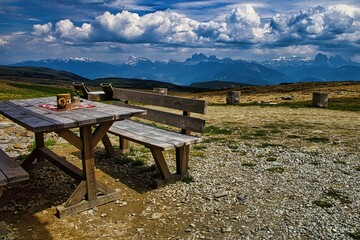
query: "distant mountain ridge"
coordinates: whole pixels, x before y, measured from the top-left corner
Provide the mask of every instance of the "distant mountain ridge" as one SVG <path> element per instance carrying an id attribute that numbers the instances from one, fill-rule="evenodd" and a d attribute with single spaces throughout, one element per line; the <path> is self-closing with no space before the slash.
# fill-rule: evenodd
<path id="1" fill-rule="evenodd" d="M 201 53 L 197 53 L 188 58 L 183 62 L 179 62 L 170 60 L 166 61 L 155 61 L 142 57 L 136 57 L 132 56 L 124 63 L 118 65 L 105 63 L 85 58 L 50 59 L 46 59 L 38 61 L 27 61 L 14 64 L 14 66 L 28 66 L 45 67 L 72 72 L 90 79 L 115 77 L 122 78 L 129 78 L 149 80 L 155 80 L 168 83 L 185 86 L 196 83 L 218 81 L 233 82 L 246 85 L 272 85 L 287 82 L 310 81 L 335 81 L 360 80 L 360 64 L 343 58 L 338 55 L 328 57 L 322 54 L 317 54 L 314 59 L 309 58 L 291 57 L 278 57 L 266 61 L 260 62 L 241 60 L 234 60 L 230 58 L 219 59 L 214 55 L 208 56 Z"/>

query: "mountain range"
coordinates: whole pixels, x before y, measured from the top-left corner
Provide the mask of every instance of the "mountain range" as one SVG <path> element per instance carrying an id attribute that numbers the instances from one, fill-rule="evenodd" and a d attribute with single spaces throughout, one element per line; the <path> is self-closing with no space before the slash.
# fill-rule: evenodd
<path id="1" fill-rule="evenodd" d="M 125 63 L 119 64 L 112 64 L 96 61 L 86 58 L 48 59 L 37 61 L 25 61 L 14 64 L 11 66 L 26 66 L 45 67 L 60 70 L 68 71 L 90 79 L 114 77 L 125 78 L 132 78 L 148 80 L 154 80 L 186 86 L 194 84 L 198 87 L 207 87 L 211 88 L 210 84 L 220 81 L 230 82 L 248 85 L 271 85 L 283 83 L 314 81 L 337 81 L 360 80 L 360 64 L 344 58 L 338 55 L 328 57 L 320 53 L 316 55 L 314 59 L 309 58 L 289 57 L 279 57 L 260 62 L 241 60 L 234 60 L 230 58 L 220 59 L 213 55 L 209 56 L 200 53 L 194 55 L 182 62 L 172 61 L 152 61 L 146 58 L 130 57 Z"/>

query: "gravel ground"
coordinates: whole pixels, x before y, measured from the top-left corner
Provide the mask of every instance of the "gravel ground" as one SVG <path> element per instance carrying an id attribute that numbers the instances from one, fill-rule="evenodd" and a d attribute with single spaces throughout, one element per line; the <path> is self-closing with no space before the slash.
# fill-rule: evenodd
<path id="1" fill-rule="evenodd" d="M 96 156 L 97 176 L 100 180 L 123 192 L 123 198 L 115 202 L 61 219 L 56 219 L 54 207 L 66 200 L 76 186 L 75 182 L 55 167 L 46 163 L 33 169 L 30 182 L 10 187 L 0 200 L 0 221 L 6 221 L 9 233 L 1 238 L 10 239 L 360 239 L 360 190 L 359 113 L 334 111 L 323 109 L 295 109 L 275 107 L 239 107 L 211 106 L 206 117 L 208 130 L 204 135 L 204 142 L 193 147 L 191 152 L 190 177 L 181 182 L 157 189 L 153 188 L 152 180 L 156 174 L 149 152 L 137 145 L 133 159 L 148 159 L 146 164 L 141 166 L 121 158 L 105 159 L 101 153 Z M 19 146 L 32 143 L 33 137 L 17 126 L 3 122 L 3 127 L 0 126 L 0 147 L 13 155 L 19 155 Z M 59 139 L 54 151 L 64 154 L 76 165 L 80 165 L 77 150 Z M 10 127 L 17 129 L 17 140 L 5 142 Z M 169 164 L 174 170 L 174 162 L 169 160 Z M 173 157 L 171 151 L 167 157 Z"/>

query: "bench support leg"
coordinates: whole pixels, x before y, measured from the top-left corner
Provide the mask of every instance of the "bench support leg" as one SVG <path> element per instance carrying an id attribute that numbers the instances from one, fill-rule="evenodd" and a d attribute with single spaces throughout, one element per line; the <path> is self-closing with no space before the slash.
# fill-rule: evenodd
<path id="1" fill-rule="evenodd" d="M 150 149 L 153 156 L 156 164 L 162 176 L 165 180 L 165 182 L 169 181 L 172 175 L 168 168 L 168 167 L 163 154 L 161 150 L 159 149 L 152 148 Z"/>
<path id="2" fill-rule="evenodd" d="M 122 154 L 126 154 L 130 153 L 130 148 L 129 141 L 126 139 L 119 137 L 119 146 L 121 153 Z"/>
<path id="3" fill-rule="evenodd" d="M 188 170 L 189 154 L 190 147 L 189 145 L 178 148 L 176 148 L 176 166 L 177 174 L 179 174 L 182 176 L 186 174 Z"/>
<path id="4" fill-rule="evenodd" d="M 114 157 L 116 154 L 109 138 L 107 134 L 106 133 L 102 139 L 102 142 L 105 148 L 108 155 L 112 157 Z"/>

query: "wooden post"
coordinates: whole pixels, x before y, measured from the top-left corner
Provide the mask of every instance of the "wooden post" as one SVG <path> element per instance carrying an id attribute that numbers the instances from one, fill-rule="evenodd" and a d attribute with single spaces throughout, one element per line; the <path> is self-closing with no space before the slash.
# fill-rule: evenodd
<path id="1" fill-rule="evenodd" d="M 313 107 L 327 108 L 328 106 L 328 93 L 316 92 L 314 92 L 313 95 L 313 101 L 312 103 Z"/>
<path id="2" fill-rule="evenodd" d="M 227 94 L 226 99 L 226 103 L 229 104 L 239 104 L 240 102 L 240 98 L 241 92 L 239 91 L 228 91 Z"/>
<path id="3" fill-rule="evenodd" d="M 164 95 L 167 95 L 167 90 L 168 92 L 167 88 L 153 88 L 153 93 Z"/>

